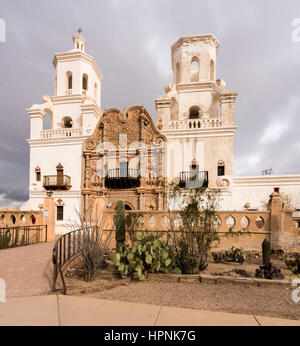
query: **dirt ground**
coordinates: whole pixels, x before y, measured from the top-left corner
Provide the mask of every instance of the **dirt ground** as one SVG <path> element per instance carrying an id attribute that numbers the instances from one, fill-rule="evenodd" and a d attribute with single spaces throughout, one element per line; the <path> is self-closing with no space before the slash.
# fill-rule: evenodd
<path id="1" fill-rule="evenodd" d="M 213 284 L 178 282 L 152 281 L 138 281 L 132 280 L 128 285 L 118 287 L 100 292 L 86 294 L 88 296 L 100 299 L 134 302 L 149 304 L 206 310 L 213 311 L 248 314 L 291 319 L 300 319 L 300 303 L 294 303 L 291 296 L 293 288 L 269 287 L 254 287 L 249 285 L 231 284 Z M 234 272 L 236 269 L 246 271 L 246 276 L 251 277 L 255 277 L 255 271 L 261 263 L 261 258 L 255 254 L 251 253 L 243 264 L 235 263 L 216 263 L 210 261 L 207 269 L 201 274 L 232 276 L 236 277 L 240 275 Z M 68 287 L 74 289 L 79 287 L 84 288 L 119 280 L 121 278 L 108 276 L 116 271 L 114 263 L 111 259 L 109 265 L 97 279 L 92 283 L 87 283 L 72 276 L 66 279 Z M 281 257 L 274 255 L 271 259 L 273 264 L 280 269 L 286 279 L 293 279 L 292 272 L 288 270 Z"/>
<path id="2" fill-rule="evenodd" d="M 294 303 L 291 298 L 292 288 L 253 287 L 249 286 L 232 284 L 210 284 L 188 283 L 148 281 L 132 281 L 126 286 L 117 287 L 113 289 L 87 295 L 92 297 L 102 299 L 132 302 L 168 306 L 234 313 L 245 314 L 253 314 L 261 316 L 278 317 L 290 319 L 300 319 L 300 303 Z"/>

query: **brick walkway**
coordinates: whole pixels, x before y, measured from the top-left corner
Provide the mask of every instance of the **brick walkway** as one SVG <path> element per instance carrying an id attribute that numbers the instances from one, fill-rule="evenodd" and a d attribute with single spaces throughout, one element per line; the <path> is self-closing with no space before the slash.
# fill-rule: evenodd
<path id="1" fill-rule="evenodd" d="M 0 278 L 5 280 L 6 284 L 6 297 L 12 297 L 43 295 L 48 293 L 51 288 L 52 272 L 52 249 L 54 245 L 54 242 L 49 242 L 14 248 L 0 250 Z"/>

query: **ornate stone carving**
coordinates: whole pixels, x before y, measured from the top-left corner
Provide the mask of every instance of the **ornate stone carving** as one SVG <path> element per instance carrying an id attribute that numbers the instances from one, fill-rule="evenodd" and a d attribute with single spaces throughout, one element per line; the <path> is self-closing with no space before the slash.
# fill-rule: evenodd
<path id="1" fill-rule="evenodd" d="M 217 178 L 216 183 L 218 187 L 228 188 L 229 187 L 232 185 L 232 181 L 231 177 L 227 176 L 221 176 Z"/>

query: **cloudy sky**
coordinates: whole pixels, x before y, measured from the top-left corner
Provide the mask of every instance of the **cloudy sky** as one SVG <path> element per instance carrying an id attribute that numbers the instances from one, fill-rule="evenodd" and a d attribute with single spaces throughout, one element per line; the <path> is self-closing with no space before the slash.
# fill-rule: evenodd
<path id="1" fill-rule="evenodd" d="M 300 41 L 295 43 L 295 38 L 300 37 L 292 23 L 300 23 L 300 0 L 105 0 L 53 0 L 49 1 L 31 0 L 0 0 L 0 17 L 6 22 L 6 43 L 0 43 L 0 67 L 1 71 L 0 86 L 0 206 L 17 205 L 27 199 L 29 150 L 25 140 L 29 137 L 29 119 L 25 109 L 36 103 L 40 103 L 44 94 L 54 95 L 54 72 L 52 61 L 54 53 L 72 49 L 72 36 L 80 25 L 87 40 L 87 53 L 94 56 L 104 76 L 102 100 L 102 109 L 114 107 L 121 109 L 135 105 L 144 105 L 155 120 L 154 99 L 163 93 L 164 88 L 172 79 L 170 47 L 180 36 L 213 32 L 220 42 L 217 64 L 217 77 L 225 80 L 228 88 L 238 92 L 235 121 L 239 127 L 235 139 L 235 175 L 260 175 L 263 169 L 272 168 L 275 174 L 300 174 L 300 137 Z"/>

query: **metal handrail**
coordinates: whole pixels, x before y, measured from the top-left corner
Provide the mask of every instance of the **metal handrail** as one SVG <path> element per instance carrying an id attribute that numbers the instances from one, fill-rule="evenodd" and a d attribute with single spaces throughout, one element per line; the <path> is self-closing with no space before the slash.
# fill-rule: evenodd
<path id="1" fill-rule="evenodd" d="M 67 264 L 72 260 L 78 256 L 84 247 L 88 245 L 91 239 L 96 239 L 97 227 L 93 226 L 69 232 L 61 236 L 56 242 L 54 246 L 52 254 L 53 270 L 53 291 L 56 291 L 56 286 L 58 275 L 60 275 L 62 281 L 63 287 L 63 294 L 66 294 L 66 286 L 64 278 L 63 272 Z"/>
<path id="2" fill-rule="evenodd" d="M 203 180 L 208 180 L 208 171 L 188 171 L 184 172 L 180 172 L 180 180 L 182 181 L 186 181 Z"/>
<path id="3" fill-rule="evenodd" d="M 119 168 L 115 169 L 111 169 L 107 170 L 105 175 L 107 179 L 108 178 L 132 178 L 136 179 L 140 178 L 140 170 L 136 169 L 129 168 L 124 170 Z"/>
<path id="4" fill-rule="evenodd" d="M 66 175 L 58 176 L 60 175 L 49 175 L 43 177 L 43 186 L 70 186 L 71 184 L 71 177 L 70 177 Z"/>
<path id="5" fill-rule="evenodd" d="M 0 229 L 0 249 L 9 248 L 19 246 L 23 246 L 43 242 L 47 242 L 47 225 L 31 225 L 29 226 L 24 226 L 2 227 Z M 45 229 L 45 240 L 42 239 L 42 233 Z M 34 231 L 36 235 L 32 236 L 32 234 Z"/>

